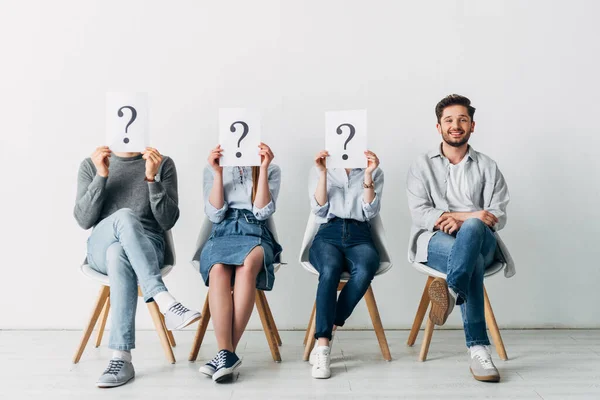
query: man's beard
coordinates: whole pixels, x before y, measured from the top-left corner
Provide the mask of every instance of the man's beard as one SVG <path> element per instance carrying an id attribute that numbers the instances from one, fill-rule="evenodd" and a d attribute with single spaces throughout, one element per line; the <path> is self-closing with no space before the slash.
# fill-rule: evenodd
<path id="1" fill-rule="evenodd" d="M 467 143 L 470 139 L 471 131 L 467 131 L 469 132 L 465 132 L 465 133 L 460 141 L 452 141 L 452 139 L 449 132 L 443 132 L 442 136 L 444 141 L 444 142 L 453 147 L 460 147 Z"/>

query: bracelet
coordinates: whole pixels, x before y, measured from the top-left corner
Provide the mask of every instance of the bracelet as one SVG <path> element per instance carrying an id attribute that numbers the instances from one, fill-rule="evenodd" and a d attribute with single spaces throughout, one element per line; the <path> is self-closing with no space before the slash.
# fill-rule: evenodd
<path id="1" fill-rule="evenodd" d="M 374 184 L 373 180 L 370 184 L 367 185 L 363 180 L 363 188 L 368 189 L 374 189 Z"/>

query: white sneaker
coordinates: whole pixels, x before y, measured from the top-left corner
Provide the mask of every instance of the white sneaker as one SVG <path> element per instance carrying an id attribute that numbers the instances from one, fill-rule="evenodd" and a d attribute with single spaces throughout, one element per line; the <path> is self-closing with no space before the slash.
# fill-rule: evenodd
<path id="1" fill-rule="evenodd" d="M 475 379 L 479 381 L 493 382 L 497 382 L 501 379 L 499 373 L 492 361 L 490 351 L 488 346 L 475 345 L 471 347 L 470 350 L 471 357 L 470 370 Z"/>
<path id="2" fill-rule="evenodd" d="M 166 328 L 171 331 L 181 329 L 198 320 L 201 318 L 201 313 L 196 311 L 190 310 L 182 305 L 181 303 L 177 302 L 172 305 L 169 308 L 164 314 Z"/>
<path id="3" fill-rule="evenodd" d="M 331 359 L 330 354 L 330 347 L 326 346 L 318 346 L 316 353 L 315 363 L 312 368 L 312 377 L 318 379 L 327 379 L 331 377 L 330 363 Z"/>
<path id="4" fill-rule="evenodd" d="M 316 354 L 318 346 L 318 339 L 315 339 L 315 344 L 312 351 L 311 352 L 309 358 L 309 363 L 310 365 L 314 365 L 316 361 Z M 336 330 L 332 331 L 332 337 L 329 343 L 330 353 L 332 349 L 333 338 L 334 340 Z"/>

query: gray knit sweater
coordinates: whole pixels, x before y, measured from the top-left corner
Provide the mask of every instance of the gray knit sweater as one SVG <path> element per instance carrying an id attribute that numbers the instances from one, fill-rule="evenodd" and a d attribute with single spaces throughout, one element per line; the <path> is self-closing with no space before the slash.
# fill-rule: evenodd
<path id="1" fill-rule="evenodd" d="M 81 164 L 79 169 L 76 204 L 74 210 L 74 216 L 80 226 L 85 229 L 89 229 L 118 210 L 124 208 L 129 208 L 138 216 L 145 229 L 159 234 L 173 227 L 179 216 L 177 185 L 177 175 L 174 162 L 168 157 L 164 156 L 158 174 L 160 181 L 154 182 L 144 182 L 145 172 L 145 161 L 141 155 L 125 158 L 112 154 L 110 158 L 109 173 L 107 179 L 96 174 L 96 169 L 90 157 L 86 158 Z"/>

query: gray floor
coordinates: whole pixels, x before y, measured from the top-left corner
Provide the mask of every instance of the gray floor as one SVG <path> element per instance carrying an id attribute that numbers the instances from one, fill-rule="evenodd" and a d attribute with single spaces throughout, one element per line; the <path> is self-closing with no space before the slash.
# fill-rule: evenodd
<path id="1" fill-rule="evenodd" d="M 88 400 L 100 398 L 147 399 L 169 399 L 182 398 L 205 399 L 461 399 L 469 398 L 534 399 L 600 399 L 600 331 L 568 330 L 502 331 L 510 361 L 501 362 L 494 352 L 494 360 L 502 375 L 502 383 L 496 384 L 475 382 L 469 373 L 462 331 L 435 331 L 430 349 L 428 362 L 417 362 L 420 338 L 413 349 L 405 345 L 407 331 L 388 331 L 387 335 L 393 359 L 392 363 L 383 361 L 373 331 L 341 331 L 337 335 L 333 350 L 332 378 L 328 380 L 313 380 L 310 375 L 310 366 L 301 360 L 303 332 L 281 332 L 283 343 L 281 348 L 283 363 L 277 364 L 272 361 L 263 332 L 246 332 L 238 353 L 244 360 L 234 383 L 218 385 L 196 372 L 201 362 L 210 359 L 217 350 L 212 332 L 208 332 L 197 363 L 188 363 L 187 358 L 193 337 L 193 331 L 175 332 L 177 364 L 171 365 L 166 362 L 154 331 L 138 332 L 134 361 L 137 374 L 133 382 L 123 387 L 114 389 L 97 389 L 93 384 L 104 368 L 111 352 L 105 345 L 97 349 L 89 344 L 78 366 L 70 362 L 81 333 L 74 331 L 0 331 L 0 399 L 67 399 L 74 398 Z"/>

